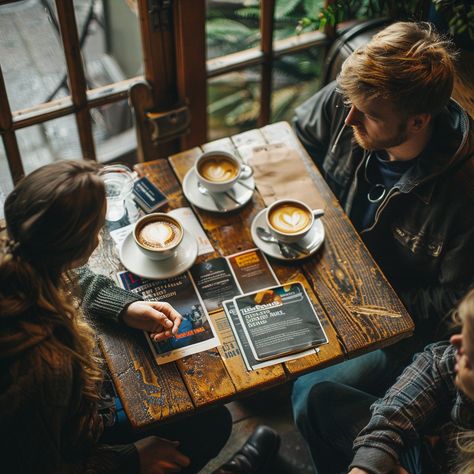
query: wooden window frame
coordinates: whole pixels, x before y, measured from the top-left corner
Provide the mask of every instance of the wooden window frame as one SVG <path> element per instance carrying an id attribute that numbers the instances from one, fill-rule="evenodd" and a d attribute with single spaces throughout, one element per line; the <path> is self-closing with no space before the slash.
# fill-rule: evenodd
<path id="1" fill-rule="evenodd" d="M 175 140 L 160 147 L 160 154 L 164 156 L 207 141 L 207 80 L 231 72 L 258 65 L 262 70 L 259 127 L 270 122 L 272 86 L 272 66 L 275 58 L 305 50 L 315 46 L 326 47 L 331 37 L 325 32 L 311 32 L 273 42 L 275 0 L 261 0 L 261 18 L 260 23 L 261 39 L 260 46 L 206 61 L 205 15 L 206 11 L 205 0 L 137 0 L 144 64 L 144 75 L 92 89 L 87 88 L 74 9 L 73 0 L 55 0 L 71 95 L 66 97 L 17 111 L 11 111 L 1 68 L 0 77 L 0 129 L 11 174 L 14 184 L 25 174 L 15 134 L 17 130 L 71 114 L 75 115 L 82 154 L 85 159 L 96 159 L 90 109 L 129 98 L 129 89 L 134 85 L 146 81 L 150 86 L 155 111 L 165 111 L 171 109 L 178 103 L 186 102 L 191 111 L 192 123 L 190 132 L 180 140 Z M 153 5 L 169 8 L 171 16 L 170 22 L 157 28 L 156 22 L 166 23 L 159 12 L 150 12 Z M 0 1 L 0 5 L 13 1 Z M 176 54 L 169 54 L 172 47 Z"/>

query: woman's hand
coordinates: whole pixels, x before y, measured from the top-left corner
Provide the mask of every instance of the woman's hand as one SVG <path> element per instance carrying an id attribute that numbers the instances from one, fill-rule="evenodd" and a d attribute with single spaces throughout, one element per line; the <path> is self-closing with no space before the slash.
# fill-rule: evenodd
<path id="1" fill-rule="evenodd" d="M 139 440 L 134 443 L 139 455 L 140 469 L 140 474 L 163 474 L 180 472 L 182 468 L 190 465 L 190 459 L 177 449 L 179 442 L 175 441 L 171 441 L 154 436 L 149 436 Z"/>
<path id="2" fill-rule="evenodd" d="M 124 323 L 133 328 L 145 330 L 151 334 L 151 338 L 156 341 L 161 341 L 169 338 L 177 334 L 182 318 L 182 317 L 170 304 L 163 302 L 136 301 L 130 304 L 124 311 L 122 317 Z"/>

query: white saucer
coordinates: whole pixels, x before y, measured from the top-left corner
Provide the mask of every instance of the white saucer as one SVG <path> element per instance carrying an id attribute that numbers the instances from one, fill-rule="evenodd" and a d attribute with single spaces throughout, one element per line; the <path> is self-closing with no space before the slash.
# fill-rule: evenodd
<path id="1" fill-rule="evenodd" d="M 266 230 L 268 230 L 265 215 L 266 209 L 262 209 L 255 217 L 251 225 L 251 236 L 256 246 L 267 255 L 274 258 L 287 261 L 293 261 L 307 258 L 315 253 L 321 246 L 325 237 L 324 227 L 321 219 L 316 219 L 311 229 L 298 243 L 299 246 L 303 247 L 309 251 L 308 255 L 304 255 L 294 258 L 288 258 L 283 256 L 277 244 L 266 242 L 260 239 L 256 231 L 257 227 L 262 227 Z"/>
<path id="2" fill-rule="evenodd" d="M 132 232 L 125 238 L 120 249 L 120 259 L 123 265 L 131 272 L 139 276 L 149 279 L 164 279 L 173 277 L 185 272 L 192 266 L 197 256 L 198 250 L 198 243 L 192 234 L 185 230 L 182 241 L 178 248 L 178 252 L 176 256 L 163 260 L 157 261 L 147 258 L 140 250 L 135 243 Z"/>
<path id="3" fill-rule="evenodd" d="M 203 194 L 198 188 L 198 180 L 194 168 L 191 168 L 184 177 L 183 184 L 183 192 L 188 201 L 199 208 L 208 211 L 222 213 L 239 209 L 249 202 L 253 195 L 255 187 L 255 183 L 253 177 L 237 181 L 235 185 L 228 191 L 224 193 Z M 220 208 L 216 203 L 217 201 L 220 205 Z"/>

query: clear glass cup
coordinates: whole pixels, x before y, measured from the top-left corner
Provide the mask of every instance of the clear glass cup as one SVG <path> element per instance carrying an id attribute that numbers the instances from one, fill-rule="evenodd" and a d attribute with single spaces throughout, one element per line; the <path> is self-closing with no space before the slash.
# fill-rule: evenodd
<path id="1" fill-rule="evenodd" d="M 126 165 L 108 165 L 103 167 L 100 173 L 105 185 L 107 203 L 106 220 L 109 221 L 118 221 L 126 214 L 126 206 L 125 201 L 132 191 L 134 178 L 134 174 Z"/>

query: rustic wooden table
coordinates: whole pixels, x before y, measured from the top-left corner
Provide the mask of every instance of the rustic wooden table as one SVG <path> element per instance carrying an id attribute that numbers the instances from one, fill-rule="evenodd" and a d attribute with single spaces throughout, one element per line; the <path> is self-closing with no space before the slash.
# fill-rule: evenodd
<path id="1" fill-rule="evenodd" d="M 238 153 L 249 149 L 249 145 L 258 145 L 284 142 L 299 152 L 305 161 L 308 171 L 326 204 L 324 222 L 326 234 L 324 245 L 314 256 L 302 262 L 286 264 L 270 259 L 271 265 L 281 282 L 299 280 L 305 285 L 317 312 L 320 316 L 330 343 L 321 347 L 319 353 L 285 363 L 254 371 L 248 373 L 239 357 L 227 358 L 222 347 L 187 357 L 176 362 L 158 366 L 153 359 L 142 333 L 109 325 L 99 328 L 101 345 L 116 387 L 133 427 L 139 429 L 217 403 L 223 403 L 253 392 L 285 382 L 311 370 L 318 369 L 391 344 L 412 334 L 414 327 L 411 318 L 370 255 L 344 212 L 287 123 L 281 122 L 228 138 L 215 141 L 162 160 L 136 165 L 139 174 L 148 176 L 169 197 L 169 209 L 190 205 L 182 195 L 181 182 L 197 156 L 204 151 L 219 149 Z M 214 253 L 204 255 L 199 259 L 208 259 L 221 255 L 227 255 L 255 247 L 250 235 L 250 225 L 254 217 L 265 206 L 261 197 L 256 191 L 251 201 L 239 212 L 223 215 L 194 209 L 214 248 Z M 107 235 L 90 263 L 95 271 L 114 277 L 117 271 L 122 270 L 113 242 Z"/>

